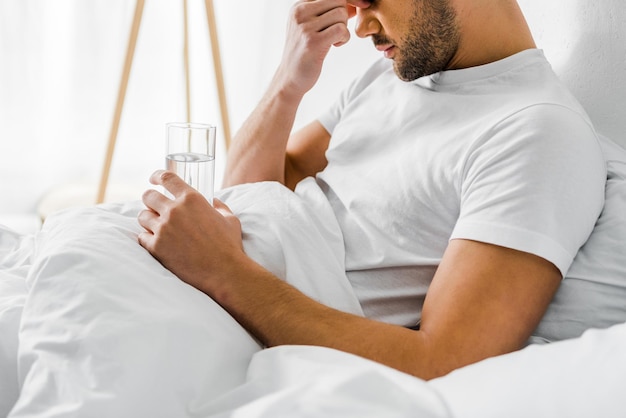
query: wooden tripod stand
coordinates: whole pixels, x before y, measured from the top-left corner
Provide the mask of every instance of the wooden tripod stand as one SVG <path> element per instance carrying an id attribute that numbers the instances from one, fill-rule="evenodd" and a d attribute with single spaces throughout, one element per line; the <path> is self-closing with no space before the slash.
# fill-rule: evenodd
<path id="1" fill-rule="evenodd" d="M 128 84 L 137 39 L 142 18 L 145 0 L 137 0 L 128 43 L 115 109 L 113 121 L 111 126 L 105 158 L 98 189 L 96 203 L 102 203 L 105 198 L 110 171 Z M 231 137 L 229 118 L 224 83 L 220 52 L 213 4 L 213 0 L 205 0 L 206 15 L 211 46 L 221 118 L 222 130 L 224 135 L 226 150 L 229 146 Z M 184 16 L 184 63 L 185 73 L 187 118 L 189 119 L 191 114 L 190 95 L 190 82 L 189 69 L 187 0 L 183 0 Z"/>

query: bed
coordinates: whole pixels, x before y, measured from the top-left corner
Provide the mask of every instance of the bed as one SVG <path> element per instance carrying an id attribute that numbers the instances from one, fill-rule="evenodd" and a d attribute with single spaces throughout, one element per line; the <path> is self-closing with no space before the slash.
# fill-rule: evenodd
<path id="1" fill-rule="evenodd" d="M 626 322 L 586 331 L 581 337 L 547 345 L 535 346 L 467 366 L 439 379 L 426 382 L 356 356 L 321 347 L 287 346 L 265 349 L 212 300 L 176 278 L 137 244 L 137 213 L 141 208 L 140 201 L 66 210 L 50 216 L 37 234 L 23 235 L 2 227 L 0 234 L 0 415 L 13 418 L 38 416 L 53 417 L 295 417 L 518 417 L 623 417 L 626 413 Z M 228 188 L 219 194 L 242 219 L 245 251 L 270 270 L 314 298 L 336 308 L 359 314 L 361 310 L 343 274 L 342 240 L 323 200 L 309 192 L 292 193 L 274 182 Z M 603 138 L 608 171 L 605 207 L 593 233 L 575 261 L 575 269 L 591 269 L 626 288 L 626 150 Z"/>

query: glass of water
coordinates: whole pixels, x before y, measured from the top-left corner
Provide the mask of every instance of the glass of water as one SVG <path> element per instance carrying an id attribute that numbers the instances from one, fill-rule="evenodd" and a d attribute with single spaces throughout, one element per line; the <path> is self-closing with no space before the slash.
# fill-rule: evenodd
<path id="1" fill-rule="evenodd" d="M 216 128 L 212 125 L 200 123 L 190 123 L 177 122 L 166 124 L 166 169 L 174 172 L 188 184 L 202 194 L 212 205 L 214 192 L 215 154 Z"/>

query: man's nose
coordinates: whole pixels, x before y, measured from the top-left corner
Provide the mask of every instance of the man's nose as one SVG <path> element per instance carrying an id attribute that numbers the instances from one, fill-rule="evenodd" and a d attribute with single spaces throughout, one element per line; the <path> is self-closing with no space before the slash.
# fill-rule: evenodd
<path id="1" fill-rule="evenodd" d="M 355 1 L 355 3 L 366 3 L 368 7 L 358 7 L 357 5 L 356 13 L 355 34 L 360 37 L 363 38 L 376 34 L 380 32 L 381 28 L 380 24 L 374 15 L 371 10 L 368 10 L 370 3 L 363 1 Z"/>

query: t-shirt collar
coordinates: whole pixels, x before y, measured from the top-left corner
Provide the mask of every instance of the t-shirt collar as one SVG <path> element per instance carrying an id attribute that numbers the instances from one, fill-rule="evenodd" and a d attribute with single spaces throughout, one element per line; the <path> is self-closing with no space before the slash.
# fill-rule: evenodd
<path id="1" fill-rule="evenodd" d="M 413 81 L 413 83 L 423 87 L 429 87 L 433 85 L 448 85 L 464 83 L 487 78 L 509 71 L 523 64 L 527 64 L 531 61 L 540 60 L 545 60 L 544 52 L 540 49 L 528 49 L 494 62 L 478 66 L 455 70 L 447 70 L 435 73 L 431 75 L 422 77 Z"/>

